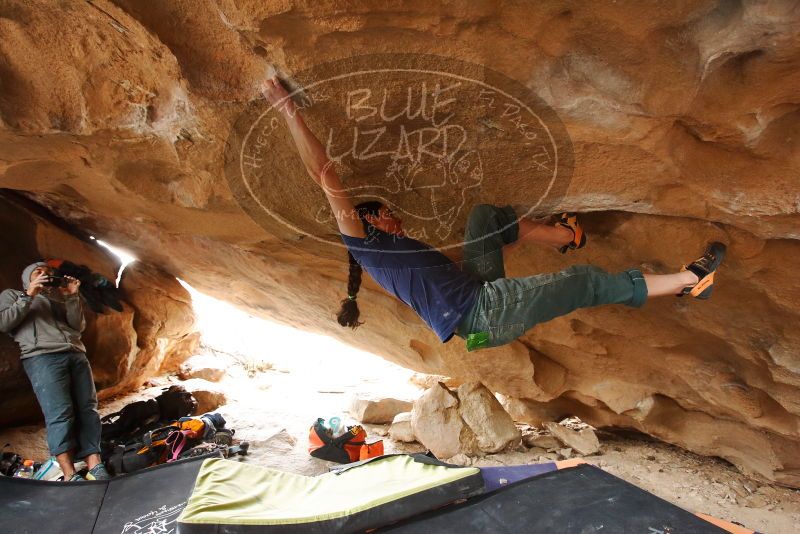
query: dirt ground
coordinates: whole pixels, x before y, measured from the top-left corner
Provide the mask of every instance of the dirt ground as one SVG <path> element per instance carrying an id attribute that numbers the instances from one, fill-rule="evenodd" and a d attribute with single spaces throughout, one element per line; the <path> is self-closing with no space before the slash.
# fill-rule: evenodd
<path id="1" fill-rule="evenodd" d="M 250 442 L 250 455 L 241 461 L 308 475 L 326 472 L 330 464 L 310 457 L 307 451 L 308 428 L 316 418 L 345 414 L 352 396 L 391 397 L 413 401 L 423 391 L 411 383 L 412 372 L 372 356 L 358 356 L 363 359 L 346 366 L 330 366 L 330 355 L 320 354 L 299 360 L 294 354 L 268 362 L 245 361 L 235 356 L 216 353 L 214 357 L 221 360 L 226 370 L 225 378 L 215 383 L 195 378 L 184 382 L 173 376 L 154 380 L 148 388 L 105 404 L 100 411 L 107 414 L 132 401 L 157 395 L 161 387 L 173 383 L 183 383 L 191 390 L 208 392 L 198 395 L 207 402 L 223 402 L 217 409 L 236 431 L 236 438 Z M 800 532 L 800 491 L 757 482 L 739 473 L 734 467 L 719 459 L 702 457 L 669 445 L 646 438 L 600 433 L 601 451 L 586 460 L 681 507 L 739 523 L 763 533 L 779 534 Z M 10 449 L 25 453 L 27 457 L 44 458 L 44 429 L 35 426 L 0 430 L 0 443 L 10 443 Z M 521 446 L 513 451 L 464 460 L 472 466 L 535 464 L 539 455 Z M 365 425 L 372 439 L 384 439 L 386 452 L 418 452 L 424 450 L 421 445 L 395 442 L 387 437 L 388 425 Z"/>

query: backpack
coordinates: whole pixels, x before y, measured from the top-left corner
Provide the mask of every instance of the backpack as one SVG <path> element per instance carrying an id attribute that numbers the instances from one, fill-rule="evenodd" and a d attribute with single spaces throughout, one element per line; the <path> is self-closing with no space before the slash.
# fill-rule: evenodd
<path id="1" fill-rule="evenodd" d="M 137 401 L 127 405 L 117 412 L 104 416 L 101 420 L 101 441 L 106 442 L 126 441 L 131 437 L 157 422 L 175 420 L 190 414 L 197 409 L 197 401 L 183 386 L 175 385 L 166 388 L 157 398 L 144 401 Z"/>
<path id="2" fill-rule="evenodd" d="M 333 438 L 329 430 L 324 425 L 324 419 L 319 418 L 311 427 L 309 433 L 309 454 L 316 458 L 339 463 L 349 463 L 383 455 L 384 449 L 382 439 L 370 444 L 366 443 L 367 433 L 360 425 L 346 427 L 347 431 L 339 437 Z"/>
<path id="3" fill-rule="evenodd" d="M 135 441 L 127 444 L 117 444 L 107 459 L 103 458 L 106 466 L 113 475 L 118 475 L 132 472 L 149 467 L 157 463 L 161 452 L 153 448 L 143 449 L 143 443 L 139 441 Z"/>
<path id="4" fill-rule="evenodd" d="M 155 465 L 174 461 L 179 458 L 183 450 L 191 448 L 202 440 L 206 430 L 206 422 L 199 418 L 186 418 L 146 432 L 139 438 L 124 444 L 118 444 L 108 457 L 107 464 L 115 475 L 132 472 Z"/>
<path id="5" fill-rule="evenodd" d="M 169 421 L 176 420 L 194 413 L 198 407 L 197 401 L 191 393 L 185 390 L 184 386 L 178 385 L 173 385 L 167 388 L 156 398 L 160 411 L 160 419 L 163 421 Z"/>
<path id="6" fill-rule="evenodd" d="M 104 416 L 101 420 L 101 441 L 111 441 L 120 439 L 131 435 L 153 423 L 157 422 L 161 418 L 159 404 L 155 399 L 143 401 L 137 401 L 123 407 L 120 411 Z"/>

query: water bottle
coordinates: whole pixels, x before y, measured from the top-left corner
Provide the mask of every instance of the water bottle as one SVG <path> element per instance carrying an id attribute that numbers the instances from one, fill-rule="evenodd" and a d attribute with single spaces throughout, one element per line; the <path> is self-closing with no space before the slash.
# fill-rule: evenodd
<path id="1" fill-rule="evenodd" d="M 34 472 L 34 464 L 33 460 L 24 460 L 23 465 L 18 468 L 13 477 L 26 478 L 30 479 L 33 478 Z"/>

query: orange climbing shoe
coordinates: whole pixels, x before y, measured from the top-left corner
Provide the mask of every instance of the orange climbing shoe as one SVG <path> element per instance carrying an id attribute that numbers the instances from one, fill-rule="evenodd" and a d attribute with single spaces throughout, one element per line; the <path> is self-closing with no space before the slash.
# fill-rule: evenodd
<path id="1" fill-rule="evenodd" d="M 708 244 L 702 256 L 688 265 L 683 267 L 681 271 L 689 270 L 697 276 L 699 280 L 697 284 L 693 286 L 684 288 L 677 296 L 681 297 L 688 294 L 697 299 L 709 299 L 713 290 L 714 278 L 715 272 L 725 257 L 727 247 L 723 243 L 717 242 L 713 242 Z"/>
<path id="2" fill-rule="evenodd" d="M 558 249 L 563 254 L 569 250 L 573 250 L 582 248 L 585 246 L 587 237 L 577 220 L 577 215 L 574 213 L 568 213 L 566 212 L 561 214 L 556 226 L 562 226 L 571 230 L 573 234 L 573 238 L 571 242 Z"/>

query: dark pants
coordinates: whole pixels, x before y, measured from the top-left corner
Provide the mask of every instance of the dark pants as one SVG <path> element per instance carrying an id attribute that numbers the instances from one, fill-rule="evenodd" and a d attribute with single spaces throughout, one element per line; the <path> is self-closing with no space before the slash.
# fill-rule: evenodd
<path id="1" fill-rule="evenodd" d="M 470 214 L 465 233 L 464 258 L 464 269 L 484 281 L 474 308 L 464 317 L 455 334 L 468 339 L 468 349 L 498 346 L 512 342 L 533 326 L 578 309 L 606 304 L 624 304 L 635 307 L 641 307 L 647 299 L 647 290 L 643 275 L 637 268 L 618 273 L 609 273 L 590 265 L 575 265 L 559 272 L 516 278 L 505 278 L 502 247 L 517 240 L 519 231 L 516 214 L 510 206 L 501 208 L 485 204 L 476 206 Z"/>
<path id="2" fill-rule="evenodd" d="M 97 397 L 90 366 L 85 354 L 81 352 L 60 353 L 36 355 L 22 360 L 23 367 L 31 382 L 36 396 L 45 417 L 48 447 L 53 456 L 70 451 L 79 459 L 100 451 L 101 424 L 97 406 Z"/>

